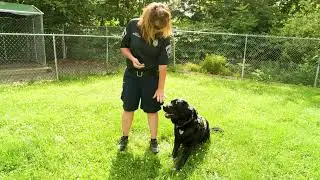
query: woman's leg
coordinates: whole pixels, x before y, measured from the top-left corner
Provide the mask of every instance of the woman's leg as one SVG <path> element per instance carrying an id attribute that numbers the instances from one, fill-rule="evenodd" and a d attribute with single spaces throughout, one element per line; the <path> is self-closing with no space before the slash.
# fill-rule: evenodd
<path id="1" fill-rule="evenodd" d="M 148 118 L 148 122 L 151 135 L 151 139 L 155 139 L 157 138 L 158 124 L 158 112 L 154 113 L 147 113 Z"/>
<path id="2" fill-rule="evenodd" d="M 123 135 L 120 139 L 119 144 L 119 150 L 121 151 L 125 150 L 126 147 L 128 142 L 128 137 L 129 133 L 132 123 L 134 115 L 134 111 L 123 111 L 122 116 L 122 127 Z"/>
<path id="3" fill-rule="evenodd" d="M 158 153 L 159 151 L 159 146 L 157 140 L 158 123 L 158 112 L 154 113 L 148 113 L 148 122 L 151 135 L 150 146 L 150 150 L 154 153 Z"/>
<path id="4" fill-rule="evenodd" d="M 134 116 L 134 111 L 123 111 L 122 116 L 122 126 L 123 136 L 128 136 L 129 134 L 129 133 L 132 123 Z"/>

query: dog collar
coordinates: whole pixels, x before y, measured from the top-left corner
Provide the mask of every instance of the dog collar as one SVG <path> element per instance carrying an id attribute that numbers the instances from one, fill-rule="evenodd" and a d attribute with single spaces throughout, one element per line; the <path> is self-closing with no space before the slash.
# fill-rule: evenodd
<path id="1" fill-rule="evenodd" d="M 188 121 L 183 124 L 179 126 L 179 125 L 176 125 L 176 128 L 179 128 L 182 127 L 190 123 L 191 122 L 193 121 L 193 114 L 192 117 Z M 197 119 L 198 119 L 198 118 Z M 197 121 L 198 121 L 198 120 Z"/>

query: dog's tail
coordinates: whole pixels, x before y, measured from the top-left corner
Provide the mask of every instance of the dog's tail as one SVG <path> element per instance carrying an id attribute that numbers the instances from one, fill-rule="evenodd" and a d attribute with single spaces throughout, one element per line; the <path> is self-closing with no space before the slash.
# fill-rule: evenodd
<path id="1" fill-rule="evenodd" d="M 214 128 L 210 128 L 210 132 L 217 133 L 223 133 L 224 131 L 222 128 L 218 127 L 212 127 Z"/>

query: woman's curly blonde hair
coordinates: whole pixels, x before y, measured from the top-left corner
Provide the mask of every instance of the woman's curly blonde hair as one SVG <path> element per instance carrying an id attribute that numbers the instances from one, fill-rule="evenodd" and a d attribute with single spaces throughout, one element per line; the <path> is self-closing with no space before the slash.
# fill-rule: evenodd
<path id="1" fill-rule="evenodd" d="M 143 39 L 147 41 L 147 43 L 151 44 L 158 36 L 161 36 L 165 38 L 171 36 L 172 32 L 171 18 L 171 14 L 170 10 L 167 5 L 163 4 L 164 3 L 159 3 L 153 2 L 155 3 L 151 3 L 144 8 L 139 20 L 138 23 L 139 28 L 140 28 Z"/>

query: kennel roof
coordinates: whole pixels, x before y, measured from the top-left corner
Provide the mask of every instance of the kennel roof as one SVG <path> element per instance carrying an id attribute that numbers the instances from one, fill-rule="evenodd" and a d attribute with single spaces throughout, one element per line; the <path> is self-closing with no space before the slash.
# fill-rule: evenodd
<path id="1" fill-rule="evenodd" d="M 33 5 L 19 4 L 15 3 L 11 3 L 0 1 L 0 16 L 8 16 L 9 14 L 21 16 L 26 16 L 39 15 L 43 15 L 44 13 L 34 6 Z"/>

